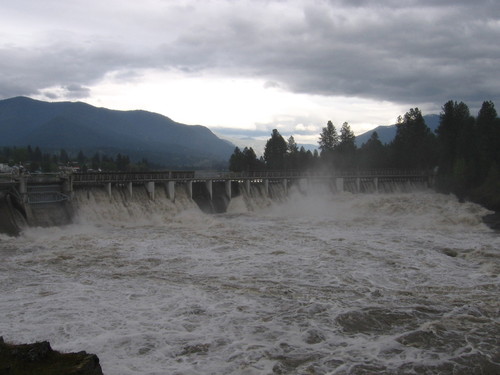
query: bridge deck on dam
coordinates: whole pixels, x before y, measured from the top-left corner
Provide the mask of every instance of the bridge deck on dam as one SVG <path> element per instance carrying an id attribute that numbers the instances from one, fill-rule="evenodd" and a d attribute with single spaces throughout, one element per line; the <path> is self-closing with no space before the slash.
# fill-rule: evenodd
<path id="1" fill-rule="evenodd" d="M 47 184 L 60 185 L 66 184 L 66 190 L 71 191 L 74 186 L 113 184 L 125 184 L 129 183 L 140 184 L 154 182 L 197 182 L 220 181 L 251 181 L 260 182 L 264 180 L 276 181 L 283 180 L 298 180 L 302 179 L 313 180 L 329 180 L 342 179 L 346 180 L 357 179 L 363 180 L 372 179 L 400 181 L 406 179 L 410 180 L 423 179 L 432 179 L 433 175 L 427 171 L 415 170 L 404 170 L 389 169 L 385 170 L 353 171 L 340 171 L 332 173 L 316 172 L 281 171 L 255 171 L 234 173 L 230 172 L 216 172 L 199 174 L 192 171 L 169 171 L 147 172 L 98 172 L 20 175 L 10 175 L 0 176 L 0 188 L 7 189 L 13 187 L 20 186 L 21 190 L 27 190 L 26 186 L 47 185 Z"/>
<path id="2" fill-rule="evenodd" d="M 267 179 L 322 179 L 345 178 L 410 178 L 425 177 L 429 176 L 429 172 L 416 170 L 401 170 L 390 169 L 386 170 L 352 171 L 341 171 L 333 173 L 315 172 L 283 171 L 260 171 L 240 172 L 236 173 L 230 172 L 216 172 L 199 174 L 192 171 L 170 171 L 148 172 L 137 172 L 133 173 L 125 172 L 98 172 L 76 173 L 71 175 L 72 181 L 75 185 L 90 183 L 105 183 L 110 182 L 117 183 L 121 182 L 176 181 L 198 181 L 215 180 L 224 181 L 228 180 Z"/>
<path id="3" fill-rule="evenodd" d="M 33 204 L 56 202 L 71 199 L 71 195 L 74 189 L 95 186 L 104 186 L 110 195 L 112 186 L 126 186 L 132 196 L 134 186 L 140 185 L 145 186 L 152 199 L 154 199 L 155 184 L 163 184 L 167 188 L 169 197 L 173 199 L 175 195 L 175 186 L 181 184 L 186 185 L 191 197 L 193 197 L 193 184 L 203 184 L 211 199 L 216 183 L 225 183 L 225 194 L 231 199 L 233 187 L 240 183 L 248 190 L 252 184 L 263 184 L 267 193 L 271 184 L 281 183 L 286 191 L 289 184 L 306 181 L 310 184 L 325 181 L 334 186 L 336 191 L 348 190 L 354 192 L 363 192 L 371 189 L 377 191 L 379 186 L 384 183 L 405 181 L 416 182 L 426 182 L 431 184 L 433 175 L 427 171 L 386 169 L 385 170 L 351 171 L 324 172 L 318 171 L 299 172 L 295 171 L 253 171 L 236 173 L 226 172 L 197 173 L 193 171 L 122 172 L 99 172 L 44 174 L 37 174 L 5 175 L 0 177 L 0 190 L 15 189 L 24 198 L 24 203 Z"/>

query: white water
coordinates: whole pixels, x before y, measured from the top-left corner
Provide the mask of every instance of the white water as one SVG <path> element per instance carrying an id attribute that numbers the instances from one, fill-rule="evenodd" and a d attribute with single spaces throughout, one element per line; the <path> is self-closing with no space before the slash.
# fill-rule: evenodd
<path id="1" fill-rule="evenodd" d="M 0 333 L 6 341 L 19 342 L 50 341 L 54 349 L 64 351 L 85 351 L 98 354 L 105 375 L 152 374 L 333 374 L 496 373 L 499 369 L 499 261 L 500 237 L 480 222 L 485 210 L 471 203 L 459 204 L 454 197 L 425 192 L 398 194 L 362 195 L 318 193 L 307 197 L 293 192 L 287 201 L 277 204 L 257 196 L 232 199 L 228 214 L 204 215 L 185 196 L 179 195 L 174 205 L 159 191 L 154 204 L 135 190 L 132 202 L 116 190 L 111 201 L 102 190 L 78 194 L 79 223 L 61 228 L 30 228 L 19 239 L 0 235 Z"/>

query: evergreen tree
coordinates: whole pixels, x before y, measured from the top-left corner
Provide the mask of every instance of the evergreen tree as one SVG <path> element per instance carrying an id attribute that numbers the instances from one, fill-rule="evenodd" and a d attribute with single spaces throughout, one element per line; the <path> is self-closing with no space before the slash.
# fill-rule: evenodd
<path id="1" fill-rule="evenodd" d="M 267 168 L 275 170 L 281 170 L 285 168 L 285 158 L 287 151 L 287 143 L 278 131 L 277 129 L 273 129 L 271 137 L 267 142 L 265 146 L 264 154 L 264 158 Z"/>
<path id="2" fill-rule="evenodd" d="M 103 155 L 101 161 L 100 166 L 101 164 L 101 169 L 107 171 L 111 171 L 116 170 L 116 165 L 114 160 L 112 157 L 105 155 Z"/>
<path id="3" fill-rule="evenodd" d="M 47 153 L 43 153 L 41 167 L 44 172 L 53 172 L 57 170 L 57 156 L 55 155 L 51 155 Z"/>
<path id="4" fill-rule="evenodd" d="M 69 156 L 65 149 L 61 149 L 59 155 L 59 160 L 62 164 L 66 165 L 69 161 Z"/>
<path id="5" fill-rule="evenodd" d="M 443 107 L 440 116 L 440 124 L 436 131 L 438 135 L 438 140 L 440 144 L 440 168 L 442 172 L 449 172 L 452 170 L 454 162 L 460 156 L 459 147 L 459 140 L 464 132 L 464 129 L 468 128 L 472 121 L 468 106 L 462 102 L 458 103 L 450 100 Z"/>
<path id="6" fill-rule="evenodd" d="M 440 118 L 440 124 L 437 130 L 439 146 L 439 166 L 438 183 L 439 187 L 445 191 L 454 191 L 466 181 L 473 181 L 477 180 L 477 173 L 474 159 L 477 159 L 477 151 L 474 144 L 474 119 L 471 117 L 468 106 L 462 102 L 458 103 L 450 100 L 443 106 Z"/>
<path id="7" fill-rule="evenodd" d="M 297 145 L 293 136 L 288 137 L 287 146 L 287 152 L 288 150 L 286 163 L 287 169 L 294 170 L 300 169 L 299 168 L 299 164 L 298 160 L 299 156 L 299 149 Z"/>
<path id="8" fill-rule="evenodd" d="M 355 167 L 356 163 L 355 159 L 356 153 L 355 136 L 353 132 L 352 132 L 348 123 L 344 122 L 341 128 L 338 147 L 336 147 L 335 152 L 339 161 L 337 162 L 338 166 L 342 169 L 350 169 Z"/>
<path id="9" fill-rule="evenodd" d="M 240 172 L 245 170 L 245 157 L 244 155 L 239 148 L 240 147 L 235 147 L 235 149 L 229 160 L 229 170 L 233 172 Z"/>
<path id="10" fill-rule="evenodd" d="M 28 145 L 27 150 L 28 160 L 31 161 L 33 160 L 33 151 L 31 145 Z"/>
<path id="11" fill-rule="evenodd" d="M 83 166 L 85 162 L 86 158 L 82 150 L 80 150 L 77 156 L 77 160 L 80 166 Z"/>
<path id="12" fill-rule="evenodd" d="M 304 147 L 305 146 L 301 146 L 297 153 L 297 169 L 302 170 L 304 170 L 308 168 L 309 166 L 309 162 L 307 153 Z"/>
<path id="13" fill-rule="evenodd" d="M 244 166 L 245 170 L 250 171 L 256 171 L 262 169 L 262 163 L 258 160 L 255 152 L 252 147 L 247 148 L 246 146 L 243 151 L 244 161 Z"/>
<path id="14" fill-rule="evenodd" d="M 40 148 L 37 146 L 33 152 L 31 157 L 32 163 L 31 161 L 30 171 L 35 172 L 42 170 L 42 154 Z"/>
<path id="15" fill-rule="evenodd" d="M 93 170 L 97 170 L 100 168 L 101 164 L 101 159 L 99 153 L 95 153 L 91 160 L 91 167 Z"/>
<path id="16" fill-rule="evenodd" d="M 321 151 L 320 156 L 324 164 L 329 168 L 334 168 L 334 151 L 339 143 L 339 137 L 336 129 L 332 122 L 328 120 L 327 126 L 323 128 L 320 134 L 319 147 Z"/>
<path id="17" fill-rule="evenodd" d="M 28 149 L 23 147 L 13 147 L 11 154 L 12 159 L 15 164 L 24 164 L 29 160 Z"/>
<path id="18" fill-rule="evenodd" d="M 476 138 L 477 142 L 478 158 L 477 162 L 479 171 L 478 172 L 478 179 L 482 181 L 486 178 L 492 165 L 495 164 L 500 165 L 500 126 L 496 111 L 493 102 L 489 101 L 484 101 L 476 119 Z"/>
<path id="19" fill-rule="evenodd" d="M 42 153 L 39 147 L 37 146 L 34 151 L 32 160 L 37 162 L 41 162 L 43 157 Z"/>
<path id="20" fill-rule="evenodd" d="M 144 158 L 142 158 L 137 167 L 138 167 L 139 171 L 146 171 L 150 170 L 150 167 L 148 159 Z"/>
<path id="21" fill-rule="evenodd" d="M 368 141 L 362 145 L 359 151 L 359 158 L 360 168 L 365 169 L 378 169 L 385 168 L 387 164 L 386 148 L 379 139 L 377 131 L 374 131 Z"/>
<path id="22" fill-rule="evenodd" d="M 287 148 L 289 153 L 292 154 L 296 153 L 300 150 L 299 149 L 297 145 L 293 136 L 293 135 L 289 137 L 287 144 Z"/>
<path id="23" fill-rule="evenodd" d="M 407 168 L 428 169 L 433 168 L 436 164 L 436 149 L 434 136 L 426 125 L 420 110 L 417 108 L 412 108 L 409 112 L 405 113 L 404 117 L 399 116 L 397 125 L 396 136 L 391 144 L 392 154 L 392 165 L 399 168 Z"/>
<path id="24" fill-rule="evenodd" d="M 320 134 L 319 147 L 322 153 L 329 153 L 333 151 L 339 143 L 339 137 L 335 127 L 331 121 L 328 121 L 327 126 L 323 128 Z"/>
<path id="25" fill-rule="evenodd" d="M 129 168 L 130 164 L 130 160 L 128 156 L 126 155 L 121 155 L 119 152 L 118 154 L 115 161 L 116 165 L 116 169 L 119 171 L 127 171 Z"/>

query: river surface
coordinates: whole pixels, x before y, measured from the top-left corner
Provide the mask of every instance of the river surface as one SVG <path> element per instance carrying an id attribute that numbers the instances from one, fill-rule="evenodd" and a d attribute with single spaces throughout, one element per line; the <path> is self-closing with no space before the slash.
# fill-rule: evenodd
<path id="1" fill-rule="evenodd" d="M 135 191 L 131 202 L 124 193 L 115 191 L 112 198 L 97 189 L 76 194 L 77 223 L 63 227 L 26 229 L 18 239 L 0 234 L 0 333 L 5 340 L 18 343 L 48 340 L 54 349 L 62 351 L 87 351 L 98 355 L 105 375 L 167 374 L 500 374 L 500 334 L 499 307 L 500 236 L 480 222 L 487 211 L 473 203 L 459 203 L 454 197 L 426 191 L 391 194 L 331 194 L 319 191 L 305 195 L 294 192 L 274 203 L 256 194 L 233 199 L 227 214 L 205 215 L 181 193 L 173 204 L 159 191 L 154 203 Z"/>

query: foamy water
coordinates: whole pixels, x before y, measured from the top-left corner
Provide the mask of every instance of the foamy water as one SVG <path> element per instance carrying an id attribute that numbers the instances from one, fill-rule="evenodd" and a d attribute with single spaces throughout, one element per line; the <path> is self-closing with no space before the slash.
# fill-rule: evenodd
<path id="1" fill-rule="evenodd" d="M 138 192 L 131 201 L 117 191 L 111 200 L 103 192 L 96 190 L 78 195 L 79 223 L 61 228 L 30 228 L 18 238 L 0 237 L 0 333 L 6 341 L 25 342 L 48 340 L 57 351 L 86 351 L 98 354 L 105 375 L 148 374 L 442 374 L 499 373 L 499 259 L 500 237 L 481 223 L 485 210 L 475 204 L 459 204 L 454 197 L 425 192 L 398 194 L 362 195 L 317 193 L 306 196 L 292 192 L 287 201 L 279 204 L 255 196 L 234 198 L 227 214 L 209 215 L 201 213 L 194 204 L 180 194 L 174 204 L 160 193 L 152 204 Z"/>

